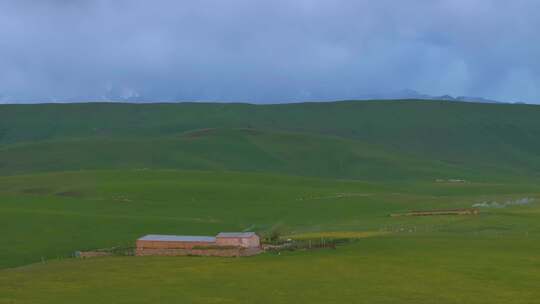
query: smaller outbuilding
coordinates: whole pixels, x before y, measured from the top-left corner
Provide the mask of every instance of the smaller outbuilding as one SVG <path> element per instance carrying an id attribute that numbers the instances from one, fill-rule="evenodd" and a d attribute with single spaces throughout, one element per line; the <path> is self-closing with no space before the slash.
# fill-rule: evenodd
<path id="1" fill-rule="evenodd" d="M 253 232 L 220 232 L 216 237 L 216 244 L 219 246 L 236 246 L 246 248 L 260 248 L 260 239 L 258 235 Z"/>

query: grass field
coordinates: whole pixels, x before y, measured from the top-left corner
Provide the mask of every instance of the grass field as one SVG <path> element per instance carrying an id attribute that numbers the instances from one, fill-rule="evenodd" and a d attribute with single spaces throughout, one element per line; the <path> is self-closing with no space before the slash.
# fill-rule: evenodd
<path id="1" fill-rule="evenodd" d="M 540 110 L 532 106 L 456 104 L 433 102 L 394 103 L 344 103 L 256 106 L 238 104 L 128 105 L 111 104 L 0 106 L 0 278 L 0 303 L 253 303 L 539 303 L 540 261 L 540 190 L 538 186 L 540 144 L 535 140 L 540 131 Z M 355 240 L 338 248 L 264 254 L 247 258 L 156 257 L 113 257 L 79 260 L 70 257 L 77 250 L 133 245 L 135 238 L 148 233 L 212 235 L 220 231 L 254 230 L 262 234 L 277 229 L 288 239 L 350 238 Z M 417 209 L 466 208 L 489 201 L 478 216 L 388 217 L 390 213 Z M 466 179 L 458 184 L 447 179 Z"/>
<path id="2" fill-rule="evenodd" d="M 389 218 L 387 213 L 411 209 L 468 207 L 477 202 L 517 200 L 524 197 L 539 198 L 540 194 L 536 185 L 462 184 L 428 182 L 402 183 L 370 183 L 359 181 L 337 181 L 262 174 L 184 171 L 99 171 L 56 173 L 2 178 L 0 219 L 4 248 L 0 254 L 1 267 L 9 267 L 0 271 L 0 303 L 57 303 L 106 301 L 119 303 L 174 302 L 178 296 L 194 303 L 247 303 L 256 300 L 269 303 L 287 303 L 294 299 L 313 302 L 350 301 L 360 298 L 371 303 L 431 303 L 435 300 L 440 303 L 533 303 L 539 292 L 533 287 L 540 278 L 540 223 L 540 204 L 483 209 L 480 216 L 450 217 Z M 224 230 L 267 230 L 277 224 L 288 234 L 302 238 L 359 238 L 354 243 L 332 249 L 265 255 L 242 259 L 218 258 L 152 258 L 126 257 L 77 260 L 66 258 L 75 250 L 132 245 L 135 238 L 145 233 L 212 234 Z"/>
<path id="3" fill-rule="evenodd" d="M 91 303 L 100 302 L 123 303 L 175 303 L 179 301 L 191 303 L 343 303 L 538 303 L 539 259 L 531 250 L 539 252 L 538 238 L 534 239 L 500 237 L 496 238 L 461 238 L 426 236 L 393 236 L 365 239 L 361 242 L 333 251 L 327 250 L 266 255 L 243 259 L 142 257 L 138 258 L 100 258 L 92 260 L 72 260 L 5 270 L 0 278 L 1 303 L 10 303 L 13 299 L 18 303 Z"/>

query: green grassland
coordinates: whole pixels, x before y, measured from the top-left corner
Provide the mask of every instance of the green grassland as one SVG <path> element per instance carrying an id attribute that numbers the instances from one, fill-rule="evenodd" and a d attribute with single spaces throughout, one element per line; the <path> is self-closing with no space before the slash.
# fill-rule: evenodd
<path id="1" fill-rule="evenodd" d="M 540 136 L 540 107 L 517 105 L 489 105 L 436 102 L 342 102 L 261 106 L 241 104 L 163 104 L 159 105 L 93 104 L 0 106 L 0 303 L 254 303 L 539 303 L 540 261 Z M 337 248 L 263 254 L 247 258 L 162 257 L 111 257 L 81 260 L 70 258 L 74 251 L 119 246 L 133 246 L 135 238 L 148 233 L 205 235 L 225 231 L 253 230 L 262 233 L 278 228 L 287 238 L 354 238 L 353 242 Z M 524 198 L 533 199 L 527 204 L 509 204 L 501 208 L 481 208 L 480 216 L 388 217 L 390 213 L 417 209 L 466 208 L 480 202 L 514 202 Z M 466 179 L 463 183 L 450 182 L 446 179 Z"/>
<path id="2" fill-rule="evenodd" d="M 264 174 L 190 171 L 121 170 L 53 173 L 2 178 L 0 222 L 4 246 L 0 256 L 4 270 L 0 270 L 0 303 L 27 303 L 114 302 L 118 303 L 177 302 L 178 296 L 192 303 L 289 303 L 292 299 L 317 303 L 355 301 L 360 298 L 371 303 L 459 303 L 533 303 L 539 295 L 536 284 L 540 278 L 540 222 L 540 204 L 483 209 L 480 216 L 450 217 L 390 218 L 387 213 L 412 209 L 468 207 L 476 202 L 513 200 L 525 197 L 540 198 L 540 192 L 535 184 L 446 183 L 426 182 L 376 183 L 362 181 L 314 179 Z M 332 249 L 277 254 L 270 253 L 250 258 L 199 258 L 121 257 L 80 260 L 66 258 L 75 250 L 131 245 L 138 236 L 148 233 L 214 234 L 223 230 L 266 230 L 278 223 L 287 234 L 303 236 L 359 235 L 358 241 Z"/>
<path id="3" fill-rule="evenodd" d="M 540 278 L 538 270 L 538 256 L 533 256 L 528 250 L 539 250 L 538 242 L 532 244 L 528 239 L 474 239 L 459 238 L 450 242 L 448 238 L 406 237 L 371 238 L 339 250 L 285 253 L 281 255 L 266 255 L 242 259 L 184 258 L 145 257 L 137 258 L 106 258 L 90 260 L 71 260 L 15 269 L 5 270 L 0 280 L 4 303 L 64 303 L 92 303 L 99 302 L 122 303 L 292 303 L 470 303 L 538 303 L 537 283 Z"/>

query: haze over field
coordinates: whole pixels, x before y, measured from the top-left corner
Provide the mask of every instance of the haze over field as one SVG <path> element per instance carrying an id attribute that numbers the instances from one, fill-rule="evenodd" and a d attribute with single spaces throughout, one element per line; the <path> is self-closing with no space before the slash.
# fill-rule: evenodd
<path id="1" fill-rule="evenodd" d="M 540 102 L 540 41 L 537 36 L 540 25 L 540 2 L 532 0 L 502 1 L 491 0 L 393 1 L 355 1 L 335 0 L 271 1 L 219 0 L 185 1 L 160 0 L 151 2 L 140 0 L 122 1 L 58 1 L 0 0 L 0 102 L 33 102 L 111 100 L 175 101 L 194 100 L 268 102 L 351 99 L 367 96 L 388 96 L 405 88 L 432 95 L 475 96 L 504 101 Z"/>

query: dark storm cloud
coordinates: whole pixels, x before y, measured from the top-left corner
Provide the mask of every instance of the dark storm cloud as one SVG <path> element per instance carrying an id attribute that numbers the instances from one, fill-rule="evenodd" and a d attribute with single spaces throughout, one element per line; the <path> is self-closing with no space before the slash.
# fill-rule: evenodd
<path id="1" fill-rule="evenodd" d="M 504 100 L 540 101 L 540 1 L 441 0 L 392 1 L 288 0 L 259 1 L 251 0 L 146 1 L 142 0 L 41 0 L 0 0 L 0 93 L 4 100 L 96 100 L 111 97 L 137 97 L 152 100 L 208 100 L 265 102 L 274 101 L 342 99 L 409 88 L 433 95 L 445 94 L 479 96 Z"/>

